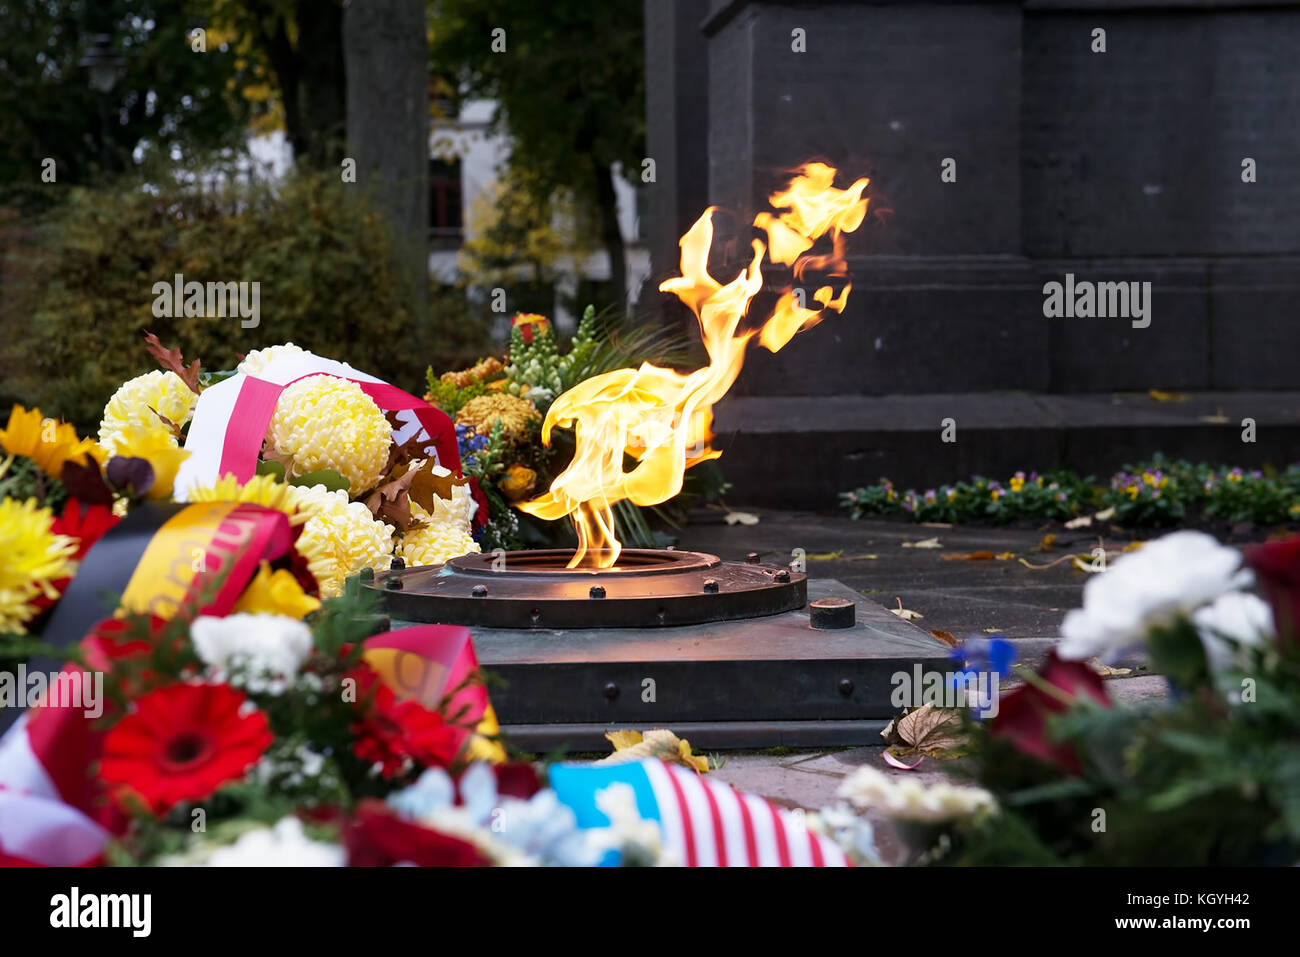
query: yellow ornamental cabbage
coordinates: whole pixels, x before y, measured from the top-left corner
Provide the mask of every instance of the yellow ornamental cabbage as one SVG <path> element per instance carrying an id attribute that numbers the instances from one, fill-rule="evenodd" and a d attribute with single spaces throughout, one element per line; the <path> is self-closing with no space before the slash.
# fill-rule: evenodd
<path id="1" fill-rule="evenodd" d="M 267 433 L 270 456 L 282 462 L 289 478 L 325 469 L 334 470 L 348 480 L 350 493 L 356 495 L 374 486 L 384 472 L 392 439 L 390 425 L 379 407 L 354 382 L 323 374 L 308 377 L 289 386 L 280 396 Z"/>

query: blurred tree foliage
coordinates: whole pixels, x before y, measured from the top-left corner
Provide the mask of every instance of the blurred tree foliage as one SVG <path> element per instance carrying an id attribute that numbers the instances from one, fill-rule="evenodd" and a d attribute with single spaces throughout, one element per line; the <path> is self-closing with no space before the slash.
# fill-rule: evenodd
<path id="1" fill-rule="evenodd" d="M 141 343 L 142 330 L 154 331 L 166 345 L 180 347 L 187 359 L 201 358 L 207 370 L 233 369 L 242 353 L 285 340 L 350 363 L 410 389 L 418 387 L 426 366 L 452 367 L 481 348 L 473 327 L 455 309 L 442 309 L 430 337 L 416 342 L 387 230 L 381 218 L 332 173 L 295 175 L 277 188 L 259 182 L 203 188 L 192 185 L 121 185 L 111 190 L 74 190 L 29 241 L 11 252 L 19 260 L 0 312 L 0 339 L 5 343 L 0 367 L 4 396 L 66 418 L 93 432 L 109 395 L 125 380 L 154 368 Z M 238 318 L 158 318 L 153 315 L 154 285 L 181 273 L 187 281 L 260 281 L 260 326 L 244 329 Z"/>
<path id="2" fill-rule="evenodd" d="M 104 178 L 99 94 L 90 87 L 86 70 L 78 65 L 99 32 L 110 34 L 115 51 L 123 57 L 123 75 L 108 94 L 108 152 L 112 169 L 123 170 L 133 163 L 133 154 L 159 154 L 178 160 L 189 153 L 235 146 L 240 140 L 254 106 L 241 90 L 257 79 L 218 33 L 208 33 L 204 54 L 193 51 L 189 31 L 207 24 L 206 3 L 159 0 L 83 0 L 69 3 L 44 0 L 0 0 L 0 202 L 29 210 L 47 208 L 62 196 L 61 186 L 94 184 Z M 42 182 L 42 164 L 47 158 L 55 160 L 55 185 Z"/>
<path id="3" fill-rule="evenodd" d="M 625 289 L 626 263 L 612 176 L 617 163 L 628 176 L 639 176 L 644 152 L 644 68 L 642 4 L 631 0 L 599 3 L 588 0 L 430 0 L 431 57 L 434 69 L 454 74 L 467 95 L 495 98 L 498 106 L 494 124 L 512 139 L 511 169 L 527 172 L 512 181 L 528 190 L 535 206 L 543 209 L 557 190 L 567 192 L 578 205 L 592 210 L 600 243 L 610 257 L 612 290 Z"/>

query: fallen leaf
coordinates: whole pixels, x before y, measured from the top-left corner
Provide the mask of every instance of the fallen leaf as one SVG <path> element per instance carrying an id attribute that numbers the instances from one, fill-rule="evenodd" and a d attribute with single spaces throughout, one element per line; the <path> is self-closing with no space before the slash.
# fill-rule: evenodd
<path id="1" fill-rule="evenodd" d="M 920 527 L 933 528 L 943 528 L 945 529 L 954 527 L 953 523 L 935 522 L 919 522 Z"/>
<path id="2" fill-rule="evenodd" d="M 920 548 L 929 549 L 942 547 L 940 540 L 937 538 L 930 538 L 917 541 L 910 541 L 902 542 L 901 546 L 905 548 Z"/>
<path id="3" fill-rule="evenodd" d="M 937 629 L 931 629 L 930 634 L 939 641 L 951 648 L 956 647 L 960 642 L 949 632 Z"/>
<path id="4" fill-rule="evenodd" d="M 886 764 L 901 770 L 912 770 L 918 767 L 924 759 L 924 756 L 917 757 L 916 761 L 911 764 L 906 764 L 890 752 L 887 748 L 881 755 Z"/>
<path id="5" fill-rule="evenodd" d="M 1131 541 L 1121 549 L 1121 553 L 1127 553 L 1139 550 L 1143 547 L 1145 543 L 1141 541 Z"/>
<path id="6" fill-rule="evenodd" d="M 890 613 L 895 615 L 905 621 L 911 621 L 919 619 L 923 617 L 920 613 L 903 608 L 901 598 L 895 598 L 898 603 L 898 609 L 888 609 Z"/>
<path id="7" fill-rule="evenodd" d="M 1108 521 L 1115 516 L 1115 509 L 1113 506 L 1102 511 L 1095 513 L 1093 518 L 1098 521 Z"/>
<path id="8" fill-rule="evenodd" d="M 1054 534 L 1046 534 L 1032 550 L 1038 552 L 1045 552 L 1054 548 L 1058 537 Z"/>
<path id="9" fill-rule="evenodd" d="M 731 525 L 742 524 L 740 525 L 750 526 L 758 524 L 760 520 L 758 515 L 746 512 L 734 511 L 729 510 L 724 517 L 726 524 Z"/>
<path id="10" fill-rule="evenodd" d="M 966 745 L 967 737 L 961 727 L 961 712 L 957 709 L 939 709 L 927 704 L 912 710 L 898 720 L 897 731 L 899 738 L 907 745 L 917 751 L 949 750 Z"/>
<path id="11" fill-rule="evenodd" d="M 1223 412 L 1221 408 L 1213 415 L 1205 415 L 1199 416 L 1199 420 L 1208 424 L 1228 424 L 1231 420 Z"/>
<path id="12" fill-rule="evenodd" d="M 1017 557 L 1014 552 L 1007 551 L 996 555 L 995 559 L 999 561 L 1006 561 Z"/>
<path id="13" fill-rule="evenodd" d="M 997 634 L 1002 633 L 1003 629 L 996 627 L 982 629 L 985 634 Z"/>
<path id="14" fill-rule="evenodd" d="M 944 560 L 964 560 L 968 561 L 991 560 L 995 558 L 994 552 L 986 550 L 980 550 L 967 553 L 944 553 L 939 557 Z"/>
<path id="15" fill-rule="evenodd" d="M 1173 392 L 1168 392 L 1156 389 L 1150 389 L 1147 394 L 1153 399 L 1159 402 L 1185 402 L 1191 397 L 1186 394 Z"/>
<path id="16" fill-rule="evenodd" d="M 849 561 L 875 560 L 880 557 L 876 554 L 861 554 L 863 555 L 849 556 L 844 560 Z"/>
<path id="17" fill-rule="evenodd" d="M 607 732 L 605 736 L 615 748 L 614 753 L 593 763 L 600 765 L 625 763 L 647 757 L 657 758 L 669 763 L 677 763 L 701 773 L 709 771 L 709 764 L 707 756 L 693 754 L 688 741 L 679 738 L 668 729 L 655 729 L 642 733 L 635 731 L 621 731 Z"/>
<path id="18" fill-rule="evenodd" d="M 1097 658 L 1095 657 L 1090 660 L 1089 664 L 1096 673 L 1103 677 L 1117 677 L 1132 674 L 1132 668 L 1115 668 L 1104 664 Z"/>
<path id="19" fill-rule="evenodd" d="M 838 551 L 805 555 L 806 560 L 813 561 L 828 561 L 838 559 L 843 555 L 843 550 Z"/>
<path id="20" fill-rule="evenodd" d="M 1093 516 L 1080 516 L 1076 518 L 1068 521 L 1064 524 L 1064 528 L 1072 530 L 1089 527 L 1093 521 Z"/>

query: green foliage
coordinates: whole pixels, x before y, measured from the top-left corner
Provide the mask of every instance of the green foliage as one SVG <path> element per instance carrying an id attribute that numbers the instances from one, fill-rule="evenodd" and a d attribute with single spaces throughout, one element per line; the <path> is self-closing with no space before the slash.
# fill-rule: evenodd
<path id="1" fill-rule="evenodd" d="M 108 161 L 113 171 L 130 167 L 137 147 L 150 154 L 196 158 L 195 154 L 239 144 L 250 113 L 232 48 L 210 35 L 207 52 L 198 55 L 190 49 L 189 30 L 206 24 L 203 2 L 144 0 L 97 0 L 93 3 L 51 3 L 40 0 L 10 0 L 0 5 L 0 35 L 5 41 L 0 63 L 0 205 L 16 204 L 29 209 L 49 207 L 65 194 L 67 186 L 91 184 L 102 179 L 101 95 L 89 86 L 86 70 L 78 65 L 99 33 L 107 33 L 124 61 L 122 76 L 105 98 L 108 117 Z M 42 161 L 47 158 L 55 160 L 56 183 L 42 182 Z"/>
<path id="2" fill-rule="evenodd" d="M 230 369 L 241 354 L 286 340 L 393 381 L 417 381 L 432 348 L 455 351 L 466 335 L 460 324 L 418 332 L 403 303 L 403 289 L 384 222 L 331 175 L 293 177 L 277 189 L 260 183 L 204 189 L 165 182 L 146 190 L 137 185 L 104 192 L 74 191 L 24 252 L 29 282 L 19 295 L 8 297 L 0 325 L 5 337 L 4 374 L 16 396 L 93 434 L 105 403 L 122 382 L 151 368 L 140 338 L 143 329 L 213 369 Z M 156 318 L 154 283 L 171 281 L 178 272 L 188 281 L 260 282 L 260 326 L 245 329 L 238 318 Z"/>
<path id="3" fill-rule="evenodd" d="M 1234 522 L 1251 521 L 1261 524 L 1277 524 L 1300 520 L 1300 464 L 1278 474 L 1166 459 L 1158 453 L 1151 461 L 1122 467 L 1104 488 L 1070 471 L 1055 471 L 1042 476 L 1017 472 L 1005 484 L 979 477 L 919 493 L 912 488 L 900 493 L 886 478 L 871 486 L 840 493 L 840 501 L 854 520 L 869 515 L 904 516 L 921 522 L 958 522 L 974 520 L 1011 521 L 1018 518 L 1065 520 L 1089 508 L 1114 510 L 1112 521 L 1119 526 L 1138 528 L 1162 528 L 1193 517 Z"/>

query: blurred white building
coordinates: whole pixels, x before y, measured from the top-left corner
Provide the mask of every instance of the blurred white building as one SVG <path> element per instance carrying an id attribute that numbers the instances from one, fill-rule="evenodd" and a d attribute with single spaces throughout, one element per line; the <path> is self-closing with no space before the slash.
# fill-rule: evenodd
<path id="1" fill-rule="evenodd" d="M 432 280 L 450 285 L 458 280 L 458 253 L 463 240 L 475 232 L 474 207 L 479 196 L 492 194 L 498 175 L 510 153 L 508 141 L 488 129 L 496 104 L 488 100 L 465 100 L 454 120 L 434 121 L 430 134 L 430 243 L 429 266 Z M 633 303 L 650 271 L 650 258 L 642 237 L 637 201 L 638 193 L 623 177 L 615 175 L 614 182 L 627 261 L 627 303 Z M 577 320 L 564 306 L 563 299 L 572 297 L 582 279 L 609 282 L 610 272 L 609 256 L 602 249 L 575 263 L 561 263 L 562 278 L 557 286 L 552 316 L 560 330 L 571 330 Z"/>

